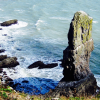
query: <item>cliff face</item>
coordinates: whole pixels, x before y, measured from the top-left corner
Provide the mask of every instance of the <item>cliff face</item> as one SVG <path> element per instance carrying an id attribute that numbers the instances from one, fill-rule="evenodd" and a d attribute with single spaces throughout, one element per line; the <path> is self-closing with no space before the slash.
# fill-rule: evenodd
<path id="1" fill-rule="evenodd" d="M 62 65 L 64 68 L 63 74 L 64 76 L 63 80 L 68 81 L 77 81 L 84 78 L 91 73 L 90 69 L 89 68 L 89 61 L 91 53 L 92 50 L 94 49 L 92 35 L 91 36 L 92 26 L 92 21 L 93 19 L 88 16 L 85 12 L 79 11 L 81 12 L 76 12 L 71 22 L 70 27 L 68 34 L 68 40 L 69 46 L 64 50 L 63 54 L 63 58 Z"/>

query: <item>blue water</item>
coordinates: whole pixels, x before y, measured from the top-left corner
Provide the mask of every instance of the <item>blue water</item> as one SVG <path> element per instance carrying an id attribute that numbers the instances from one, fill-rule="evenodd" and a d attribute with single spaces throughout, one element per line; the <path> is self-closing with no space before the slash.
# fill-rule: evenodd
<path id="1" fill-rule="evenodd" d="M 99 29 L 100 27 L 100 22 L 99 18 L 100 14 L 99 8 L 100 10 L 100 0 L 95 0 L 97 1 L 91 0 L 92 1 L 86 0 L 69 0 L 71 1 L 65 0 L 0 0 L 0 22 L 1 22 L 12 19 L 18 19 L 18 23 L 17 25 L 13 25 L 9 27 L 3 27 L 2 26 L 3 30 L 0 30 L 0 49 L 6 49 L 6 52 L 2 54 L 6 54 L 9 56 L 17 56 L 19 63 L 20 61 L 20 65 L 15 68 L 15 70 L 9 69 L 10 70 L 6 69 L 8 75 L 14 79 L 18 79 L 30 77 L 36 77 L 41 78 L 52 79 L 55 81 L 59 81 L 63 76 L 62 74 L 63 68 L 60 67 L 60 62 L 58 60 L 62 59 L 63 55 L 63 50 L 68 46 L 68 42 L 67 35 L 69 28 L 71 20 L 73 17 L 75 12 L 81 10 L 85 12 L 90 16 L 93 18 L 93 24 L 92 35 L 94 42 L 94 50 L 91 54 L 90 63 L 90 68 L 94 74 L 97 80 L 99 87 L 100 85 L 100 59 L 99 61 L 100 55 L 100 33 Z M 55 68 L 51 69 L 41 69 L 41 70 L 36 68 L 34 69 L 27 69 L 28 66 L 34 62 L 40 60 L 44 62 L 45 63 L 57 62 L 58 64 L 59 65 Z"/>

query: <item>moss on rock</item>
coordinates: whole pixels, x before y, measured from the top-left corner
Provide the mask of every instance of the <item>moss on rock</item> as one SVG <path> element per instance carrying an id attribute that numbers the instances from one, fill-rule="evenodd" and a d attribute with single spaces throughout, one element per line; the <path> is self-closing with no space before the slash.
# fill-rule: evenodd
<path id="1" fill-rule="evenodd" d="M 12 20 L 6 21 L 2 23 L 1 22 L 1 26 L 9 26 L 13 24 L 17 24 L 18 20 L 16 19 Z"/>
<path id="2" fill-rule="evenodd" d="M 68 34 L 69 44 L 70 48 L 72 49 L 76 49 L 79 45 L 83 44 L 87 41 L 91 39 L 92 24 L 93 19 L 86 14 L 85 12 L 81 11 L 75 13 L 70 26 L 71 26 Z"/>

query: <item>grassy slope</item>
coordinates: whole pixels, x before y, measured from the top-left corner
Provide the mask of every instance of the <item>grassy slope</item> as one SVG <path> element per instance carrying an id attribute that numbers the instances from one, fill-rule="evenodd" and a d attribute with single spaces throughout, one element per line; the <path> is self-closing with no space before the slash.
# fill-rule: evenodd
<path id="1" fill-rule="evenodd" d="M 0 85 L 0 100 L 42 100 L 41 97 L 42 96 L 31 96 L 27 94 L 23 93 L 17 92 L 10 87 L 8 86 Z M 67 98 L 63 96 L 62 96 L 59 98 L 48 98 L 44 100 L 100 100 L 100 94 L 96 97 L 87 97 L 89 98 L 83 97 L 73 97 Z"/>

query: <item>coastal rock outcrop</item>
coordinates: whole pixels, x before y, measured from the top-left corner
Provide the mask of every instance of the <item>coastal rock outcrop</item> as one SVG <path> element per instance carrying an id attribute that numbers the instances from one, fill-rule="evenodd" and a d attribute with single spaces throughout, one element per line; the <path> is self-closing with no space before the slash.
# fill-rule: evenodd
<path id="1" fill-rule="evenodd" d="M 75 13 L 73 18 L 70 24 L 70 28 L 68 34 L 68 44 L 69 44 L 67 48 L 63 51 L 63 55 L 62 66 L 64 68 L 63 73 L 64 76 L 56 88 L 45 95 L 47 98 L 49 94 L 52 97 L 60 97 L 62 95 L 67 97 L 78 96 L 88 96 L 92 95 L 96 93 L 97 83 L 95 78 L 93 74 L 89 68 L 89 61 L 91 53 L 94 48 L 92 36 L 91 34 L 92 30 L 92 23 L 93 19 L 86 14 L 85 12 L 81 11 Z"/>
<path id="2" fill-rule="evenodd" d="M 59 65 L 57 63 L 45 64 L 41 61 L 37 61 L 35 62 L 29 66 L 28 65 L 28 69 L 30 69 L 38 67 L 38 69 L 49 68 L 53 68 Z"/>
<path id="3" fill-rule="evenodd" d="M 2 23 L 1 22 L 1 26 L 9 26 L 13 24 L 17 24 L 18 22 L 18 20 L 16 19 L 12 20 L 6 21 Z"/>
<path id="4" fill-rule="evenodd" d="M 84 12 L 80 11 L 81 12 L 76 12 L 73 19 L 72 20 L 68 34 L 69 45 L 68 46 L 63 52 L 63 58 L 62 65 L 64 68 L 63 74 L 64 76 L 64 80 L 67 81 L 77 81 L 84 78 L 91 73 L 90 69 L 89 68 L 89 61 L 91 53 L 91 52 L 94 48 L 93 41 L 91 33 L 92 29 L 92 20 L 94 20 L 90 17 Z"/>
<path id="5" fill-rule="evenodd" d="M 18 63 L 20 62 L 18 62 L 16 57 L 9 57 L 5 59 L 0 62 L 0 68 L 9 68 L 14 67 L 20 64 Z"/>
<path id="6" fill-rule="evenodd" d="M 0 61 L 1 61 L 7 58 L 7 55 L 0 55 Z"/>

